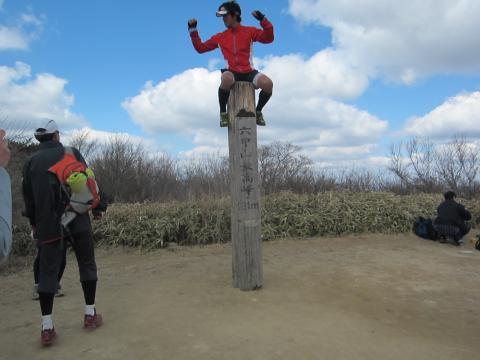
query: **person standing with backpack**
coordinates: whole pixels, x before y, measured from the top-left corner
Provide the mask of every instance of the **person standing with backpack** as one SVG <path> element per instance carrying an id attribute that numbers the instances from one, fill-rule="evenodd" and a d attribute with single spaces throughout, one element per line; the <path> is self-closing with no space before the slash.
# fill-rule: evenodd
<path id="1" fill-rule="evenodd" d="M 54 298 L 58 285 L 58 276 L 64 254 L 65 241 L 70 241 L 78 262 L 81 283 L 85 301 L 85 313 L 83 325 L 87 329 L 95 329 L 103 324 L 102 316 L 96 311 L 95 304 L 97 281 L 97 270 L 94 253 L 94 246 L 91 222 L 88 212 L 79 213 L 65 221 L 70 202 L 70 195 L 68 187 L 57 177 L 57 172 L 63 165 L 68 165 L 65 160 L 70 153 L 70 158 L 76 161 L 73 165 L 87 168 L 85 160 L 78 150 L 64 147 L 61 143 L 58 127 L 54 120 L 49 120 L 44 127 L 35 130 L 35 138 L 40 142 L 39 149 L 24 163 L 22 188 L 25 205 L 25 214 L 29 220 L 34 234 L 40 248 L 39 271 L 39 282 L 38 289 L 42 318 L 41 343 L 45 346 L 51 345 L 57 337 L 52 318 Z M 98 204 L 91 210 L 95 218 L 101 218 L 102 211 L 106 210 L 106 204 Z M 67 166 L 64 167 L 63 173 L 67 174 Z"/>

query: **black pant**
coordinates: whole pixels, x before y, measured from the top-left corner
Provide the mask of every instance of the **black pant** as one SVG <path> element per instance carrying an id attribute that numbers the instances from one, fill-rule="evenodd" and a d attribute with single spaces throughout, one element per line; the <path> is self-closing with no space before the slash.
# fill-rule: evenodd
<path id="1" fill-rule="evenodd" d="M 41 248 L 39 245 L 38 249 L 37 254 L 35 258 L 33 266 L 34 278 L 34 283 L 37 284 L 39 283 L 40 262 L 40 258 Z M 64 249 L 62 262 L 61 263 L 59 272 L 58 277 L 58 284 L 60 284 L 61 279 L 63 275 L 66 265 L 66 258 L 67 248 L 65 245 Z"/>
<path id="2" fill-rule="evenodd" d="M 42 293 L 56 293 L 58 284 L 58 277 L 61 267 L 62 261 L 64 257 L 65 247 L 64 241 L 57 241 L 52 243 L 40 244 L 39 275 L 39 284 L 38 291 Z M 95 261 L 93 235 L 90 229 L 89 231 L 72 234 L 70 238 L 77 260 L 80 274 L 80 281 L 97 281 L 97 269 Z"/>
<path id="3" fill-rule="evenodd" d="M 459 226 L 460 231 L 459 235 L 459 239 L 463 238 L 466 235 L 470 232 L 471 228 L 472 227 L 468 224 L 462 224 L 462 226 Z"/>
<path id="4" fill-rule="evenodd" d="M 467 234 L 468 234 L 471 228 L 469 224 L 464 223 L 460 225 L 456 224 L 455 225 L 451 224 L 443 224 L 435 223 L 434 227 L 436 231 L 440 238 L 452 238 L 457 242 L 461 239 Z"/>

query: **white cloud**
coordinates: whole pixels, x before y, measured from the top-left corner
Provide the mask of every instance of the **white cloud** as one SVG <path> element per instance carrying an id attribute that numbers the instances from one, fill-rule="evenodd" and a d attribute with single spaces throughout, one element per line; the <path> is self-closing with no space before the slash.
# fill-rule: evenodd
<path id="1" fill-rule="evenodd" d="M 385 168 L 390 165 L 391 161 L 391 158 L 386 156 L 369 156 L 366 160 L 369 165 L 373 168 L 379 169 L 384 168 Z"/>
<path id="2" fill-rule="evenodd" d="M 474 92 L 472 93 L 464 93 L 448 99 L 442 104 L 427 114 L 421 117 L 416 117 L 409 120 L 406 125 L 406 132 L 411 135 L 422 136 L 447 139 L 456 134 L 463 134 L 469 137 L 480 138 L 480 92 Z"/>
<path id="3" fill-rule="evenodd" d="M 225 61 L 221 59 L 217 58 L 213 58 L 209 59 L 207 68 L 211 71 L 220 70 Z"/>
<path id="4" fill-rule="evenodd" d="M 276 96 L 286 95 L 289 99 L 292 94 L 300 98 L 324 96 L 334 98 L 345 99 L 354 98 L 362 94 L 368 85 L 368 78 L 357 68 L 352 65 L 347 58 L 341 57 L 336 52 L 331 49 L 327 49 L 318 52 L 309 58 L 296 54 L 281 56 L 271 56 L 265 59 L 256 59 L 255 62 L 260 70 L 266 74 L 274 80 L 275 88 L 280 90 Z"/>
<path id="5" fill-rule="evenodd" d="M 426 76 L 438 73 L 464 73 L 480 71 L 480 47 L 473 45 L 478 43 L 480 4 L 479 0 L 412 0 L 404 2 L 393 0 L 347 0 L 343 1 L 333 0 L 289 0 L 289 13 L 304 23 L 312 23 L 332 28 L 333 43 L 337 56 L 347 58 L 371 76 L 384 75 L 388 78 L 408 84 L 413 82 L 421 76 Z"/>
<path id="6" fill-rule="evenodd" d="M 366 112 L 328 97 L 348 98 L 356 96 L 364 90 L 368 80 L 341 61 L 336 62 L 330 49 L 305 59 L 297 55 L 289 55 L 282 57 L 271 57 L 258 61 L 262 70 L 274 79 L 274 96 L 265 109 L 264 113 L 269 126 L 259 129 L 259 143 L 266 143 L 277 140 L 292 142 L 314 152 L 317 147 L 332 147 L 359 146 L 376 143 L 387 130 L 387 123 Z M 218 128 L 218 104 L 217 91 L 220 79 L 219 71 L 213 72 L 197 67 L 156 84 L 148 82 L 138 95 L 125 100 L 122 105 L 134 121 L 149 133 L 169 133 L 182 135 L 191 141 L 195 147 L 188 155 L 207 153 L 227 148 L 227 130 Z M 342 153 L 347 157 L 353 154 Z"/>
<path id="7" fill-rule="evenodd" d="M 28 40 L 20 29 L 16 28 L 10 28 L 0 25 L 0 50 L 24 50 L 28 49 Z"/>
<path id="8" fill-rule="evenodd" d="M 271 126 L 261 130 L 262 136 L 268 140 L 285 139 L 301 146 L 349 146 L 374 143 L 387 131 L 388 123 L 379 119 L 365 111 L 360 110 L 352 106 L 326 98 L 318 97 L 312 97 L 302 100 L 292 96 L 289 100 L 272 99 Z"/>
<path id="9" fill-rule="evenodd" d="M 45 19 L 40 18 L 35 15 L 31 13 L 23 13 L 20 18 L 21 19 L 21 23 L 23 26 L 30 25 L 31 25 L 37 28 L 41 28 L 43 26 L 44 20 Z"/>
<path id="10" fill-rule="evenodd" d="M 371 159 L 375 159 L 372 155 L 378 148 L 378 144 L 363 144 L 356 146 L 315 146 L 304 148 L 304 155 L 313 160 L 316 167 L 325 168 L 341 168 L 339 169 L 356 167 L 360 168 L 373 167 Z"/>
<path id="11" fill-rule="evenodd" d="M 390 164 L 390 158 L 385 156 L 377 156 L 373 155 L 378 149 L 378 144 L 365 144 L 367 145 L 338 147 L 315 147 L 303 149 L 302 154 L 313 160 L 313 167 L 318 170 L 323 169 L 337 170 L 356 169 L 378 170 L 384 168 Z M 228 144 L 222 147 L 205 145 L 207 146 L 196 146 L 189 150 L 178 153 L 178 160 L 201 160 L 205 158 L 215 158 L 228 157 Z"/>
<path id="12" fill-rule="evenodd" d="M 364 144 L 366 145 L 337 147 L 333 146 L 320 146 L 316 147 L 307 153 L 309 156 L 319 160 L 326 159 L 332 160 L 333 159 L 342 159 L 346 157 L 358 159 L 370 154 L 377 146 L 374 144 Z"/>
<path id="13" fill-rule="evenodd" d="M 43 30 L 43 26 L 45 20 L 44 16 L 38 17 L 32 13 L 22 13 L 13 25 L 8 25 L 0 24 L 0 51 L 11 50 L 28 50 L 31 42 L 38 37 Z M 0 2 L 0 10 L 2 5 Z"/>
<path id="14" fill-rule="evenodd" d="M 92 141 L 101 144 L 107 144 L 117 139 L 121 139 L 126 140 L 130 143 L 135 144 L 140 144 L 144 146 L 153 148 L 154 144 L 152 140 L 144 138 L 139 136 L 135 136 L 124 132 L 113 132 L 97 130 L 88 126 L 80 128 L 76 128 L 62 133 L 62 138 L 65 143 L 69 143 L 72 139 L 77 137 L 82 134 L 82 135 L 87 134 L 88 141 Z"/>
<path id="15" fill-rule="evenodd" d="M 43 73 L 32 76 L 30 66 L 21 62 L 16 62 L 15 67 L 0 66 L 0 107 L 2 114 L 6 119 L 1 119 L 8 122 L 9 127 L 15 127 L 27 125 L 33 127 L 37 126 L 46 118 L 55 119 L 61 127 L 65 129 L 82 126 L 86 123 L 82 116 L 75 113 L 71 109 L 74 103 L 74 97 L 65 90 L 68 81 L 47 73 Z"/>
<path id="16" fill-rule="evenodd" d="M 334 171 L 333 174 L 341 175 L 336 171 L 359 172 L 360 174 L 365 170 L 374 172 L 381 176 L 390 175 L 383 171 L 390 163 L 390 158 L 383 156 L 370 156 L 366 153 L 364 156 L 356 158 L 343 158 L 339 157 L 326 159 L 320 159 L 316 161 L 315 166 L 316 169 L 325 169 Z"/>
<path id="17" fill-rule="evenodd" d="M 97 155 L 101 154 L 104 149 L 110 145 L 114 144 L 121 145 L 126 144 L 143 151 L 145 156 L 153 158 L 153 157 L 165 155 L 165 153 L 160 151 L 153 140 L 139 136 L 132 135 L 124 132 L 114 132 L 97 130 L 88 126 L 60 132 L 60 141 L 67 146 L 73 146 L 79 149 L 82 154 L 87 160 L 87 162 L 91 160 Z"/>
<path id="18" fill-rule="evenodd" d="M 369 80 L 368 74 L 351 59 L 333 48 L 326 48 L 307 58 L 300 54 L 291 54 L 280 56 L 271 56 L 261 59 L 254 59 L 257 68 L 272 78 L 274 85 L 274 96 L 263 112 L 269 125 L 265 128 L 259 128 L 259 143 L 263 144 L 278 140 L 291 142 L 302 147 L 318 161 L 342 158 L 358 159 L 356 151 L 348 152 L 348 148 L 367 149 L 362 153 L 364 157 L 371 155 L 379 149 L 375 146 L 387 130 L 389 123 L 342 101 L 356 98 L 363 93 L 368 86 Z M 185 152 L 185 156 L 195 156 L 227 149 L 227 139 L 226 130 L 218 128 L 218 102 L 217 91 L 220 80 L 220 72 L 214 69 L 219 65 L 214 59 L 209 61 L 208 70 L 204 68 L 191 69 L 155 84 L 151 81 L 147 82 L 139 94 L 124 101 L 122 105 L 133 120 L 149 133 L 168 133 L 182 136 L 193 143 L 193 149 Z"/>
<path id="19" fill-rule="evenodd" d="M 218 72 L 210 72 L 206 69 L 196 68 L 184 72 L 155 85 L 148 81 L 139 94 L 124 101 L 122 105 L 134 121 L 140 125 L 148 132 L 154 133 L 159 132 L 174 132 L 190 134 L 198 129 L 207 128 L 217 125 L 217 92 L 220 76 Z"/>
<path id="20" fill-rule="evenodd" d="M 207 158 L 215 156 L 215 157 L 219 158 L 228 156 L 228 147 L 201 146 L 196 146 L 190 150 L 184 151 L 179 152 L 179 159 L 193 159 L 191 160 Z"/>

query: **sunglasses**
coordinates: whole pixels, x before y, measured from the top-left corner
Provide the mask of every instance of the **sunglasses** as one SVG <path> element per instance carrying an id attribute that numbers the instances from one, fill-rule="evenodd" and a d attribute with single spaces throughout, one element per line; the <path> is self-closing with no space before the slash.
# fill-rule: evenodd
<path id="1" fill-rule="evenodd" d="M 216 16 L 219 17 L 223 17 L 227 15 L 228 15 L 228 11 L 226 10 L 220 10 L 216 12 Z"/>

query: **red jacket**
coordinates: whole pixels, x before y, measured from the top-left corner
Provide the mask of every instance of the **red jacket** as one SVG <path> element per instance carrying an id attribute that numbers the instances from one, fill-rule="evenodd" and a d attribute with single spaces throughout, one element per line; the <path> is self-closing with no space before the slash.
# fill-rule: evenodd
<path id="1" fill-rule="evenodd" d="M 205 42 L 201 40 L 197 30 L 193 28 L 190 32 L 191 37 L 194 48 L 200 53 L 211 51 L 219 46 L 228 64 L 228 69 L 235 72 L 246 73 L 253 71 L 252 59 L 253 51 L 253 42 L 257 41 L 265 44 L 274 42 L 274 35 L 273 26 L 265 17 L 260 23 L 263 29 L 259 29 L 251 26 L 243 26 L 240 24 L 234 29 L 230 28 L 213 36 Z"/>

